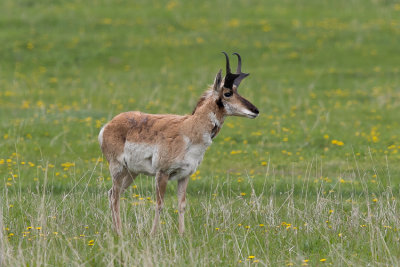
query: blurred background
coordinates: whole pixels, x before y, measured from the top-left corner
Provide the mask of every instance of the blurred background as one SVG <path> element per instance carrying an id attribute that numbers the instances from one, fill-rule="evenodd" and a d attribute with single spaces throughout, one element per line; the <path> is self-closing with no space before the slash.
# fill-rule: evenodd
<path id="1" fill-rule="evenodd" d="M 1 0 L 0 5 L 0 184 L 2 199 L 0 212 L 4 215 L 3 224 L 5 251 L 0 241 L 0 266 L 2 252 L 7 258 L 6 265 L 26 265 L 31 262 L 59 265 L 74 259 L 70 265 L 101 261 L 107 265 L 115 264 L 113 251 L 126 258 L 131 265 L 159 264 L 159 260 L 190 265 L 201 259 L 204 265 L 235 264 L 242 261 L 277 266 L 306 263 L 310 256 L 316 264 L 327 261 L 339 265 L 398 264 L 398 206 L 396 202 L 400 186 L 400 2 L 388 0 L 300 0 L 172 1 L 75 0 L 65 1 Z M 189 235 L 199 238 L 181 240 L 175 232 L 174 185 L 168 188 L 165 237 L 160 243 L 136 234 L 150 229 L 153 192 L 153 179 L 137 179 L 126 195 L 123 217 L 131 234 L 123 243 L 131 246 L 116 246 L 110 230 L 106 193 L 111 184 L 108 167 L 100 152 L 97 137 L 101 127 L 118 113 L 134 110 L 151 113 L 190 114 L 200 96 L 212 82 L 219 69 L 225 70 L 225 59 L 221 51 L 241 53 L 243 61 L 242 71 L 251 73 L 240 85 L 239 92 L 259 108 L 261 114 L 257 119 L 229 118 L 209 149 L 200 168 L 191 178 L 188 193 L 191 207 L 188 211 Z M 36 243 L 26 241 L 27 229 L 35 233 Z M 149 261 L 149 247 L 158 253 Z M 231 57 L 232 69 L 236 66 L 236 57 Z"/>
<path id="2" fill-rule="evenodd" d="M 100 127 L 117 114 L 124 111 L 135 110 L 152 113 L 167 113 L 190 114 L 202 92 L 212 83 L 218 70 L 225 67 L 225 60 L 220 51 L 239 52 L 243 59 L 243 70 L 252 74 L 241 84 L 240 93 L 260 108 L 261 116 L 255 120 L 229 118 L 206 159 L 208 174 L 216 165 L 222 174 L 229 168 L 263 172 L 268 161 L 277 169 L 289 167 L 293 164 L 306 165 L 316 157 L 326 158 L 333 170 L 330 174 L 338 176 L 337 168 L 348 158 L 354 157 L 367 167 L 372 154 L 377 161 L 398 162 L 399 137 L 400 71 L 400 5 L 395 1 L 249 1 L 97 1 L 21 1 L 1 1 L 0 63 L 1 157 L 5 160 L 17 151 L 31 161 L 60 162 L 60 153 L 65 161 L 86 161 L 101 156 L 96 139 Z M 236 58 L 232 57 L 232 66 L 236 65 Z M 232 161 L 241 163 L 233 168 Z"/>
<path id="3" fill-rule="evenodd" d="M 85 159 L 100 156 L 97 145 L 97 133 L 104 123 L 120 112 L 132 110 L 154 113 L 190 113 L 202 92 L 212 83 L 217 71 L 226 65 L 221 51 L 239 52 L 243 59 L 243 70 L 252 74 L 241 86 L 240 93 L 260 108 L 261 115 L 257 120 L 229 119 L 216 142 L 221 144 L 212 148 L 212 153 L 222 152 L 223 158 L 207 157 L 210 161 L 246 159 L 254 163 L 253 169 L 270 160 L 278 165 L 309 160 L 318 155 L 340 159 L 358 153 L 361 157 L 372 151 L 377 157 L 393 155 L 398 161 L 399 131 L 399 77 L 400 5 L 395 1 L 247 1 L 90 1 L 1 1 L 0 68 L 1 151 L 4 158 L 16 151 L 45 160 L 54 160 L 61 154 Z M 236 65 L 236 59 L 232 57 L 232 66 Z M 232 150 L 241 152 L 231 155 Z"/>

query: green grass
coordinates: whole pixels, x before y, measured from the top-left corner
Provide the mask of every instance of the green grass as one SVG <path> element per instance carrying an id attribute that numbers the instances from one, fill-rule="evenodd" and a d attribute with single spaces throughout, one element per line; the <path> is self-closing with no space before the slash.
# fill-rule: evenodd
<path id="1" fill-rule="evenodd" d="M 0 5 L 0 265 L 9 266 L 77 265 L 110 266 L 174 265 L 223 266 L 241 265 L 296 266 L 400 265 L 400 210 L 398 206 L 400 187 L 400 4 L 389 0 L 311 1 L 217 1 L 213 2 L 163 1 L 56 1 L 4 0 Z M 221 51 L 239 52 L 243 59 L 243 71 L 252 73 L 241 85 L 240 93 L 258 107 L 261 114 L 256 120 L 229 118 L 207 153 L 197 174 L 189 182 L 185 237 L 180 237 L 177 228 L 177 206 L 175 181 L 168 186 L 160 233 L 154 237 L 149 236 L 154 212 L 154 179 L 142 175 L 122 197 L 123 237 L 116 237 L 112 230 L 107 192 L 111 185 L 107 163 L 102 157 L 97 141 L 97 135 L 102 125 L 121 111 L 136 110 L 152 113 L 190 114 L 198 99 L 225 63 Z"/>

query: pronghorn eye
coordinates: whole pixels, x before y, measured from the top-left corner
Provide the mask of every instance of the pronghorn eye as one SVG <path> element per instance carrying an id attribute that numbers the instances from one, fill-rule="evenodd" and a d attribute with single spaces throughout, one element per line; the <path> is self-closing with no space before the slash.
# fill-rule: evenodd
<path id="1" fill-rule="evenodd" d="M 227 97 L 231 97 L 233 93 L 230 91 L 223 94 L 225 95 L 223 96 Z"/>

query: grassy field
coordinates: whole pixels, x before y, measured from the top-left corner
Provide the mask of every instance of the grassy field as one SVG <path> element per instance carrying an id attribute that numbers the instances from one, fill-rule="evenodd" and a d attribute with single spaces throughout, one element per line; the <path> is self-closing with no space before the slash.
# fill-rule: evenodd
<path id="1" fill-rule="evenodd" d="M 0 266 L 234 266 L 239 265 L 308 266 L 399 266 L 400 261 L 400 3 L 390 0 L 284 1 L 125 1 L 121 0 L 65 1 L 2 0 L 0 7 Z M 112 231 L 107 192 L 111 185 L 107 163 L 100 153 L 97 136 L 102 125 L 121 111 L 136 110 L 152 113 L 190 114 L 199 97 L 226 62 L 220 51 L 239 52 L 243 58 L 243 71 L 252 73 L 241 85 L 240 93 L 258 107 L 261 114 L 256 120 L 229 118 L 207 153 L 201 166 L 189 183 L 185 236 L 180 237 L 177 228 L 176 181 L 169 184 L 160 232 L 153 238 L 149 234 L 154 213 L 154 183 L 152 177 L 140 176 L 122 198 L 123 237 L 117 237 Z"/>

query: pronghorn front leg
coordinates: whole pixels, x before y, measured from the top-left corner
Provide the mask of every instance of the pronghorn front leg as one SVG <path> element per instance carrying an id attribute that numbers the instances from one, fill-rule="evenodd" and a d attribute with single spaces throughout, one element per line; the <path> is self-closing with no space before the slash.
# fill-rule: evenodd
<path id="1" fill-rule="evenodd" d="M 163 172 L 159 171 L 156 175 L 156 210 L 152 228 L 151 233 L 153 235 L 156 233 L 159 222 L 160 214 L 163 207 L 164 201 L 164 197 L 169 176 Z"/>
<path id="2" fill-rule="evenodd" d="M 186 191 L 189 179 L 189 177 L 188 177 L 178 180 L 178 186 L 177 190 L 178 200 L 179 223 L 179 232 L 181 235 L 183 234 L 185 230 L 184 221 L 184 216 L 186 205 Z"/>

